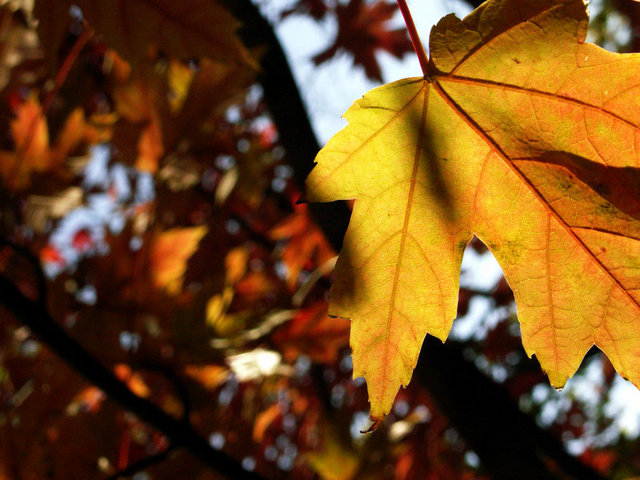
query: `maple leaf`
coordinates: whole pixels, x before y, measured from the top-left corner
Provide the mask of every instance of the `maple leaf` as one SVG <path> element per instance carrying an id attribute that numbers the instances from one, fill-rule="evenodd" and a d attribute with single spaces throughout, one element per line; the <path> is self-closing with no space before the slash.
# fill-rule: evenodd
<path id="1" fill-rule="evenodd" d="M 16 118 L 11 121 L 11 134 L 15 147 L 15 151 L 0 151 L 0 175 L 10 188 L 17 190 L 25 189 L 30 186 L 32 174 L 45 172 L 59 166 L 66 156 L 84 141 L 87 129 L 83 112 L 79 109 L 74 110 L 66 120 L 54 144 L 50 148 L 50 140 L 46 117 L 42 107 L 38 101 L 36 95 L 32 95 L 24 102 L 19 104 L 16 109 Z"/>
<path id="2" fill-rule="evenodd" d="M 153 282 L 156 286 L 164 289 L 170 294 L 174 295 L 179 293 L 182 287 L 183 277 L 187 267 L 187 261 L 197 249 L 201 239 L 207 232 L 207 228 L 203 226 L 198 227 L 176 228 L 160 233 L 153 239 L 150 249 L 150 255 L 151 274 Z"/>
<path id="3" fill-rule="evenodd" d="M 640 141 L 640 55 L 611 53 L 585 42 L 588 18 L 583 0 L 489 0 L 462 21 L 452 15 L 444 17 L 431 32 L 427 77 L 401 80 L 371 91 L 351 107 L 345 116 L 350 123 L 323 148 L 307 181 L 307 198 L 315 202 L 357 198 L 332 285 L 330 314 L 352 319 L 351 338 L 355 376 L 366 377 L 374 426 L 388 413 L 399 386 L 408 384 L 426 332 L 445 341 L 455 316 L 463 251 L 474 233 L 486 244 L 500 264 L 515 297 L 525 350 L 529 356 L 535 354 L 553 385 L 560 388 L 577 369 L 585 353 L 595 344 L 604 351 L 620 374 L 640 386 L 640 185 L 638 145 Z"/>
<path id="4" fill-rule="evenodd" d="M 293 288 L 298 280 L 299 274 L 310 260 L 315 259 L 318 265 L 323 264 L 336 255 L 323 234 L 310 218 L 305 205 L 296 205 L 296 211 L 273 228 L 270 232 L 270 237 L 277 240 L 284 239 L 291 239 L 282 252 L 282 257 L 288 268 L 286 281 L 288 288 Z"/>
<path id="5" fill-rule="evenodd" d="M 15 152 L 0 152 L 0 174 L 7 184 L 14 189 L 21 189 L 29 186 L 32 172 L 42 172 L 48 169 L 50 165 L 49 146 L 49 137 L 46 118 L 36 97 L 31 95 L 25 102 L 20 104 L 16 110 L 16 118 L 11 121 L 11 133 L 15 146 Z"/>
<path id="6" fill-rule="evenodd" d="M 347 5 L 337 4 L 336 13 L 338 21 L 338 33 L 333 45 L 313 58 L 314 63 L 318 65 L 333 57 L 339 49 L 343 49 L 353 54 L 355 63 L 363 66 L 368 77 L 375 80 L 382 81 L 381 70 L 375 55 L 376 50 L 380 49 L 385 50 L 398 58 L 411 51 L 413 47 L 404 29 L 391 30 L 384 24 L 391 19 L 398 9 L 397 4 L 380 0 L 367 5 L 361 0 L 351 0 Z"/>
<path id="7" fill-rule="evenodd" d="M 287 361 L 293 362 L 302 354 L 306 355 L 317 363 L 329 364 L 336 361 L 340 349 L 347 345 L 349 330 L 349 321 L 339 318 L 330 318 L 327 313 L 326 301 L 313 304 L 307 308 L 299 311 L 293 319 L 273 334 L 272 339 Z"/>

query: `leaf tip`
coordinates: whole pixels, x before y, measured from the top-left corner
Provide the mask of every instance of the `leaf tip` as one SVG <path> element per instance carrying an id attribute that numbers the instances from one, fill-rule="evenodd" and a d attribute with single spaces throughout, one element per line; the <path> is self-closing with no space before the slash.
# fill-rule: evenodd
<path id="1" fill-rule="evenodd" d="M 379 417 L 371 416 L 370 419 L 371 425 L 366 429 L 368 430 L 361 430 L 360 433 L 362 434 L 366 434 L 373 433 L 380 425 L 383 422 L 384 418 L 383 416 Z"/>

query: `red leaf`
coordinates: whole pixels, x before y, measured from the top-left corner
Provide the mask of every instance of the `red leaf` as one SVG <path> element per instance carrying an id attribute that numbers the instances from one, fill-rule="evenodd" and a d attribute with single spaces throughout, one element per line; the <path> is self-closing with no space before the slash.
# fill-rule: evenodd
<path id="1" fill-rule="evenodd" d="M 287 360 L 293 361 L 301 354 L 305 354 L 318 363 L 330 363 L 336 360 L 339 349 L 348 345 L 349 321 L 341 318 L 332 318 L 328 316 L 326 303 L 322 302 L 313 305 L 306 309 L 300 311 L 296 317 L 284 327 L 280 329 L 273 335 L 272 340 L 277 343 L 279 349 Z"/>
<path id="2" fill-rule="evenodd" d="M 385 23 L 392 18 L 398 8 L 397 4 L 380 0 L 366 4 L 361 0 L 351 0 L 349 4 L 336 6 L 336 13 L 338 20 L 338 33 L 334 44 L 326 50 L 312 58 L 317 66 L 333 56 L 340 48 L 354 55 L 354 64 L 363 66 L 368 77 L 375 80 L 382 81 L 380 66 L 375 56 L 376 50 L 384 50 L 399 58 L 406 53 L 411 52 L 413 48 L 405 29 L 389 30 Z"/>
<path id="3" fill-rule="evenodd" d="M 303 14 L 311 16 L 316 20 L 319 20 L 326 15 L 329 9 L 324 0 L 299 0 L 295 5 L 286 10 L 281 14 L 281 18 L 284 18 L 292 14 Z"/>

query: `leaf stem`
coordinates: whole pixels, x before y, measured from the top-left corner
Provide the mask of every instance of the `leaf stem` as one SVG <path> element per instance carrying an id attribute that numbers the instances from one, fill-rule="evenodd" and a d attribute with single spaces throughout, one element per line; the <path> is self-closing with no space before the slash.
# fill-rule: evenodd
<path id="1" fill-rule="evenodd" d="M 426 79 L 428 72 L 428 59 L 409 9 L 405 0 L 396 0 L 402 13 L 410 38 L 419 61 L 424 76 Z"/>
<path id="2" fill-rule="evenodd" d="M 66 56 L 56 75 L 54 85 L 52 89 L 42 103 L 42 108 L 43 114 L 45 116 L 52 102 L 65 81 L 71 69 L 82 50 L 94 34 L 94 29 L 84 22 L 82 31 L 81 33 L 74 43 L 71 49 Z"/>

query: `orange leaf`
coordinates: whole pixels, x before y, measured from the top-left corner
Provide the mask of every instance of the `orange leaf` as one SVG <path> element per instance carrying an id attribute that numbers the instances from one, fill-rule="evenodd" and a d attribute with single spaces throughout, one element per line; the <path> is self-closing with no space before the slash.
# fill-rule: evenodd
<path id="1" fill-rule="evenodd" d="M 67 408 L 67 413 L 71 413 L 79 411 L 97 412 L 101 406 L 106 397 L 104 393 L 95 386 L 85 387 L 80 393 L 78 393 L 71 404 Z"/>
<path id="2" fill-rule="evenodd" d="M 16 118 L 11 121 L 11 132 L 15 147 L 15 152 L 3 152 L 0 156 L 0 172 L 3 178 L 12 188 L 21 189 L 29 185 L 31 172 L 43 172 L 50 166 L 49 143 L 49 138 L 46 119 L 43 114 L 42 109 L 36 97 L 31 95 L 28 100 L 18 106 L 16 112 Z"/>
<path id="3" fill-rule="evenodd" d="M 247 249 L 244 247 L 236 247 L 228 252 L 225 259 L 225 267 L 226 283 L 229 285 L 235 285 L 245 274 L 247 269 L 247 265 L 249 257 Z"/>
<path id="4" fill-rule="evenodd" d="M 50 245 L 46 245 L 40 252 L 40 258 L 43 263 L 56 263 L 64 264 L 65 260 L 60 251 L 55 248 L 54 246 Z"/>
<path id="5" fill-rule="evenodd" d="M 48 166 L 48 155 L 49 139 L 46 120 L 43 114 L 42 109 L 36 97 L 32 95 L 28 100 L 19 106 L 16 113 L 16 119 L 11 122 L 11 130 L 17 152 L 22 152 L 24 162 L 34 170 L 39 171 L 45 170 Z"/>
<path id="6" fill-rule="evenodd" d="M 272 338 L 287 361 L 292 362 L 302 354 L 306 354 L 315 362 L 328 364 L 336 360 L 339 349 L 348 345 L 349 322 L 342 318 L 332 318 L 328 316 L 326 302 L 321 302 L 299 312 L 296 317 L 275 333 Z"/>
<path id="7" fill-rule="evenodd" d="M 432 30 L 427 78 L 405 79 L 374 90 L 355 103 L 345 115 L 350 123 L 320 153 L 307 183 L 309 200 L 322 201 L 357 198 L 332 286 L 330 314 L 352 319 L 351 339 L 355 376 L 366 377 L 374 422 L 388 413 L 399 386 L 408 384 L 426 332 L 445 340 L 456 315 L 460 266 L 464 249 L 474 234 L 490 247 L 514 292 L 526 352 L 536 355 L 552 384 L 560 388 L 578 367 L 585 353 L 595 344 L 605 352 L 618 372 L 640 386 L 640 169 L 640 75 L 640 54 L 613 54 L 585 41 L 588 18 L 583 0 L 489 0 L 462 21 L 449 14 Z"/>
<path id="8" fill-rule="evenodd" d="M 308 262 L 313 259 L 318 266 L 336 255 L 322 232 L 312 221 L 307 211 L 306 205 L 296 205 L 296 211 L 272 229 L 270 233 L 271 238 L 278 240 L 283 239 L 290 239 L 281 255 L 288 268 L 286 281 L 289 288 L 294 288 L 301 271 Z"/>
<path id="9" fill-rule="evenodd" d="M 84 139 L 87 133 L 87 126 L 82 108 L 78 107 L 70 114 L 65 123 L 61 132 L 57 138 L 51 153 L 51 165 L 59 165 L 75 148 L 79 146 Z"/>
<path id="10" fill-rule="evenodd" d="M 130 64 L 125 60 L 115 51 L 113 49 L 109 49 L 105 55 L 105 70 L 109 72 L 112 78 L 117 82 L 125 82 L 130 79 L 132 69 Z"/>
<path id="11" fill-rule="evenodd" d="M 271 279 L 266 275 L 264 271 L 257 271 L 253 272 L 250 272 L 243 277 L 235 286 L 236 295 L 243 297 L 247 301 L 251 302 L 259 299 L 275 291 L 276 287 Z"/>
<path id="12" fill-rule="evenodd" d="M 174 295 L 179 293 L 182 287 L 182 283 L 188 260 L 197 249 L 200 241 L 207 231 L 205 226 L 186 228 L 177 228 L 160 233 L 153 239 L 150 249 L 150 261 L 152 281 L 158 287 L 164 289 L 170 294 Z"/>
<path id="13" fill-rule="evenodd" d="M 278 403 L 275 403 L 257 415 L 254 425 L 253 434 L 253 438 L 254 442 L 259 443 L 263 441 L 266 431 L 269 427 L 277 418 L 281 416 L 281 412 Z"/>
<path id="14" fill-rule="evenodd" d="M 114 366 L 114 372 L 117 378 L 125 383 L 130 390 L 135 394 L 140 397 L 146 398 L 152 393 L 142 378 L 138 373 L 132 372 L 131 368 L 126 364 L 118 364 Z"/>
<path id="15" fill-rule="evenodd" d="M 149 86 L 140 79 L 136 79 L 128 83 L 119 85 L 114 90 L 113 96 L 116 102 L 116 109 L 119 115 L 132 123 L 138 123 L 149 120 L 152 114 L 153 104 L 152 93 Z"/>
<path id="16" fill-rule="evenodd" d="M 207 390 L 214 390 L 228 379 L 229 375 L 228 369 L 222 366 L 214 365 L 199 366 L 197 365 L 187 365 L 185 368 L 185 374 L 202 384 Z"/>
<path id="17" fill-rule="evenodd" d="M 160 159 L 164 153 L 159 117 L 153 113 L 151 119 L 143 130 L 138 142 L 138 157 L 136 163 L 136 168 L 141 171 L 152 173 L 157 171 Z"/>

